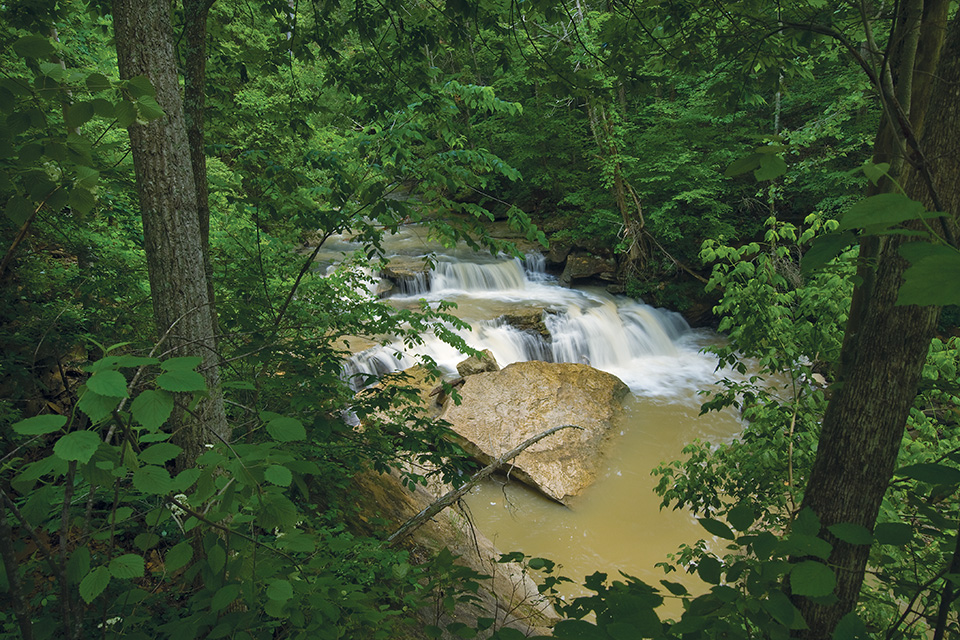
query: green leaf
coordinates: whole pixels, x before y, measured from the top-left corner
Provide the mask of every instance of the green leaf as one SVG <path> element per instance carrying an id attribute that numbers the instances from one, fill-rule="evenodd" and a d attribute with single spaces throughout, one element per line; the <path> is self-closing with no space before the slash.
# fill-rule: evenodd
<path id="1" fill-rule="evenodd" d="M 90 102 L 78 102 L 68 107 L 65 116 L 65 121 L 68 128 L 72 129 L 76 129 L 87 123 L 94 116 L 94 105 Z"/>
<path id="2" fill-rule="evenodd" d="M 832 640 L 870 640 L 871 636 L 863 622 L 856 613 L 850 612 L 842 618 L 836 627 L 832 636 Z"/>
<path id="3" fill-rule="evenodd" d="M 124 398 L 128 396 L 127 387 L 127 382 L 124 375 L 117 371 L 107 370 L 98 372 L 91 376 L 87 381 L 87 387 L 91 390 L 100 395 L 116 398 Z"/>
<path id="4" fill-rule="evenodd" d="M 869 545 L 873 543 L 873 536 L 867 528 L 860 525 L 849 523 L 839 523 L 828 527 L 829 531 L 840 540 L 851 544 L 864 545 Z"/>
<path id="5" fill-rule="evenodd" d="M 169 550 L 166 555 L 164 561 L 164 568 L 169 573 L 175 572 L 187 564 L 193 556 L 193 548 L 189 541 L 181 541 Z"/>
<path id="6" fill-rule="evenodd" d="M 218 544 L 214 544 L 207 552 L 207 562 L 211 569 L 215 573 L 219 573 L 225 565 L 226 559 L 226 553 L 223 547 Z"/>
<path id="7" fill-rule="evenodd" d="M 913 529 L 910 525 L 903 523 L 882 523 L 877 525 L 874 530 L 874 536 L 877 543 L 895 546 L 904 546 L 909 543 L 913 536 Z"/>
<path id="8" fill-rule="evenodd" d="M 93 92 L 97 92 L 111 88 L 110 80 L 105 76 L 99 73 L 92 73 L 86 77 L 85 83 L 88 89 Z"/>
<path id="9" fill-rule="evenodd" d="M 156 546 L 160 540 L 160 536 L 152 532 L 144 532 L 137 535 L 134 540 L 134 545 L 142 551 L 146 551 Z"/>
<path id="10" fill-rule="evenodd" d="M 266 425 L 267 432 L 276 440 L 282 442 L 288 442 L 302 440 L 306 439 L 306 430 L 302 423 L 297 419 L 281 416 L 268 421 Z"/>
<path id="11" fill-rule="evenodd" d="M 855 235 L 851 231 L 846 232 L 825 234 L 817 237 L 801 258 L 801 269 L 804 274 L 808 275 L 824 267 L 832 260 L 837 257 L 848 247 L 856 241 Z"/>
<path id="12" fill-rule="evenodd" d="M 140 393 L 131 405 L 131 412 L 134 419 L 147 429 L 156 430 L 168 420 L 174 408 L 173 396 L 163 390 L 148 390 Z"/>
<path id="13" fill-rule="evenodd" d="M 84 546 L 78 548 L 71 552 L 67 565 L 66 573 L 68 582 L 72 584 L 79 584 L 82 580 L 90 571 L 91 554 L 88 547 Z"/>
<path id="14" fill-rule="evenodd" d="M 710 584 L 719 584 L 721 579 L 721 564 L 717 559 L 711 556 L 708 556 L 701 559 L 697 565 L 697 572 L 701 579 Z"/>
<path id="15" fill-rule="evenodd" d="M 258 525 L 265 529 L 271 529 L 279 527 L 291 527 L 295 525 L 299 513 L 294 504 L 283 495 L 268 493 L 261 498 L 261 503 L 256 513 L 258 520 Z"/>
<path id="16" fill-rule="evenodd" d="M 241 591 L 241 585 L 234 583 L 223 586 L 212 596 L 210 608 L 212 612 L 216 613 L 224 609 L 237 599 Z"/>
<path id="17" fill-rule="evenodd" d="M 156 380 L 157 385 L 168 391 L 177 392 L 189 392 L 202 391 L 206 390 L 206 382 L 203 376 L 199 373 L 195 371 L 184 369 L 175 369 L 177 370 L 168 371 L 158 376 Z"/>
<path id="18" fill-rule="evenodd" d="M 59 415 L 49 414 L 32 417 L 22 420 L 14 424 L 12 428 L 17 433 L 23 435 L 42 435 L 58 431 L 67 423 L 67 417 Z"/>
<path id="19" fill-rule="evenodd" d="M 185 356 L 167 359 L 161 362 L 160 365 L 161 369 L 165 371 L 186 370 L 193 370 L 202 363 L 202 358 L 198 356 Z"/>
<path id="20" fill-rule="evenodd" d="M 112 576 L 121 579 L 142 577 L 144 573 L 145 565 L 143 557 L 138 554 L 125 554 L 111 560 L 109 564 L 109 571 Z"/>
<path id="21" fill-rule="evenodd" d="M 816 536 L 819 532 L 821 527 L 820 522 L 817 516 L 808 506 L 801 510 L 793 524 L 793 533 L 809 536 Z"/>
<path id="22" fill-rule="evenodd" d="M 166 462 L 177 457 L 182 452 L 182 448 L 171 443 L 162 442 L 151 446 L 144 450 L 140 455 L 140 460 L 147 464 L 152 464 L 161 465 Z"/>
<path id="23" fill-rule="evenodd" d="M 37 35 L 31 35 L 19 38 L 13 45 L 13 49 L 20 57 L 29 58 L 45 58 L 55 54 L 55 48 L 48 39 Z"/>
<path id="24" fill-rule="evenodd" d="M 91 190 L 95 188 L 99 180 L 99 172 L 92 168 L 80 165 L 76 167 L 76 172 L 77 176 L 75 182 L 76 185 L 85 189 Z"/>
<path id="25" fill-rule="evenodd" d="M 172 486 L 172 481 L 166 469 L 158 466 L 146 465 L 136 470 L 133 474 L 132 481 L 134 486 L 137 490 L 147 494 L 160 495 L 164 495 L 170 493 Z"/>
<path id="26" fill-rule="evenodd" d="M 887 193 L 868 197 L 852 205 L 840 220 L 839 231 L 875 227 L 880 230 L 910 220 L 918 220 L 924 217 L 925 209 L 921 203 L 913 200 L 900 193 Z M 935 216 L 944 214 L 931 214 Z"/>
<path id="27" fill-rule="evenodd" d="M 826 560 L 829 556 L 833 548 L 831 544 L 821 538 L 814 536 L 796 533 L 792 533 L 789 537 L 780 542 L 778 546 L 778 550 L 781 555 L 805 556 L 810 555 Z"/>
<path id="28" fill-rule="evenodd" d="M 124 100 L 115 105 L 114 110 L 114 116 L 117 120 L 117 124 L 122 128 L 127 128 L 136 122 L 137 115 L 137 111 L 134 103 Z"/>
<path id="29" fill-rule="evenodd" d="M 153 96 L 141 96 L 136 103 L 137 109 L 140 116 L 139 121 L 148 122 L 159 118 L 163 116 L 164 112 Z"/>
<path id="30" fill-rule="evenodd" d="M 93 209 L 96 204 L 96 197 L 89 189 L 77 186 L 70 189 L 68 202 L 73 209 L 82 214 L 88 213 Z"/>
<path id="31" fill-rule="evenodd" d="M 30 201 L 20 196 L 15 195 L 8 200 L 5 207 L 4 212 L 7 217 L 18 226 L 22 226 L 30 219 L 34 212 L 34 208 Z"/>
<path id="32" fill-rule="evenodd" d="M 718 537 L 730 540 L 734 540 L 736 536 L 726 524 L 717 520 L 709 518 L 701 518 L 697 520 L 703 528 L 713 535 Z"/>
<path id="33" fill-rule="evenodd" d="M 761 159 L 765 155 L 758 153 L 751 153 L 750 155 L 740 158 L 729 165 L 723 174 L 727 177 L 734 177 L 760 168 Z"/>
<path id="34" fill-rule="evenodd" d="M 87 463 L 99 447 L 101 443 L 101 439 L 95 432 L 89 431 L 75 431 L 60 438 L 54 446 L 54 453 L 61 459 L 67 461 L 76 461 L 82 464 Z"/>
<path id="35" fill-rule="evenodd" d="M 93 423 L 98 423 L 108 416 L 116 409 L 120 402 L 120 398 L 105 396 L 96 393 L 88 388 L 86 388 L 78 403 L 78 407 L 90 418 Z"/>
<path id="36" fill-rule="evenodd" d="M 761 601 L 761 607 L 779 623 L 792 630 L 805 629 L 806 625 L 799 610 L 795 607 L 787 596 L 782 592 L 778 590 L 774 590 L 768 595 L 768 599 Z"/>
<path id="37" fill-rule="evenodd" d="M 681 596 L 686 595 L 689 593 L 687 589 L 683 584 L 669 581 L 665 580 L 658 581 L 672 594 L 676 596 Z"/>
<path id="38" fill-rule="evenodd" d="M 267 468 L 264 472 L 264 476 L 267 481 L 275 485 L 282 486 L 289 486 L 292 480 L 292 475 L 289 469 L 284 466 L 275 464 Z"/>
<path id="39" fill-rule="evenodd" d="M 777 155 L 763 154 L 759 160 L 759 167 L 754 172 L 754 176 L 757 181 L 763 181 L 772 180 L 785 174 L 787 170 L 787 166 L 784 160 Z"/>
<path id="40" fill-rule="evenodd" d="M 89 604 L 102 593 L 109 583 L 111 578 L 110 573 L 106 566 L 101 566 L 94 569 L 84 577 L 79 586 L 79 592 L 84 601 Z"/>
<path id="41" fill-rule="evenodd" d="M 269 599 L 285 602 L 293 597 L 293 589 L 291 583 L 286 580 L 271 580 L 269 585 L 266 590 L 266 594 Z"/>
<path id="42" fill-rule="evenodd" d="M 753 506 L 746 502 L 742 502 L 728 512 L 727 519 L 734 529 L 741 532 L 746 532 L 755 521 L 756 517 Z"/>
<path id="43" fill-rule="evenodd" d="M 960 303 L 960 252 L 950 247 L 922 242 L 914 242 L 900 246 L 899 253 L 912 264 L 904 273 L 904 282 L 900 290 L 896 305 L 934 305 L 943 306 Z"/>
<path id="44" fill-rule="evenodd" d="M 130 79 L 126 83 L 126 88 L 134 98 L 138 98 L 142 96 L 147 96 L 156 97 L 156 91 L 148 78 L 144 75 L 140 75 Z"/>
<path id="45" fill-rule="evenodd" d="M 896 471 L 896 475 L 912 478 L 927 483 L 935 485 L 953 485 L 960 484 L 960 470 L 952 466 L 936 463 L 921 463 L 903 467 Z"/>
<path id="46" fill-rule="evenodd" d="M 832 593 L 836 585 L 836 577 L 832 569 L 820 562 L 814 561 L 804 561 L 794 566 L 790 573 L 790 583 L 793 594 L 812 597 L 825 596 Z"/>
<path id="47" fill-rule="evenodd" d="M 871 160 L 867 160 L 863 164 L 861 168 L 869 180 L 875 185 L 877 185 L 882 177 L 887 174 L 890 168 L 890 163 L 882 163 L 874 164 Z"/>

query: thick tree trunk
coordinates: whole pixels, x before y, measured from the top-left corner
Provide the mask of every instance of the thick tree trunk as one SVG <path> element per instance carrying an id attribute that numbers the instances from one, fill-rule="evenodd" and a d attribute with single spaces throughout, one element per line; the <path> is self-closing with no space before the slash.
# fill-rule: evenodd
<path id="1" fill-rule="evenodd" d="M 898 254 L 898 247 L 911 237 L 885 236 L 875 240 L 863 268 L 871 271 L 858 291 L 844 343 L 840 385 L 831 400 L 825 415 L 817 455 L 802 505 L 816 512 L 824 528 L 839 522 L 855 523 L 872 529 L 895 465 L 909 410 L 916 396 L 921 372 L 940 311 L 938 307 L 894 306 L 907 264 Z M 954 18 L 941 54 L 939 46 L 932 47 L 947 27 L 945 11 L 941 23 L 926 22 L 928 37 L 920 41 L 939 54 L 929 101 L 917 101 L 917 95 L 928 91 L 924 80 L 916 76 L 911 121 L 925 124 L 919 138 L 940 202 L 955 220 L 960 210 L 960 34 L 960 19 Z M 837 574 L 836 603 L 827 607 L 799 597 L 794 599 L 810 629 L 800 635 L 812 639 L 830 638 L 839 620 L 855 607 L 864 576 L 870 547 L 840 542 L 824 531 L 822 535 L 835 547 L 829 561 Z M 901 179 L 909 196 L 933 209 L 934 198 L 921 169 L 907 166 Z M 917 68 L 929 63 L 929 57 L 921 56 Z"/>
<path id="2" fill-rule="evenodd" d="M 190 465 L 206 443 L 229 438 L 229 429 L 224 410 L 212 317 L 194 180 L 178 81 L 170 20 L 170 4 L 162 0 L 115 0 L 113 7 L 115 35 L 121 78 L 127 79 L 142 75 L 148 77 L 156 90 L 156 99 L 166 115 L 147 124 L 132 124 L 129 132 L 139 194 L 149 278 L 156 321 L 161 336 L 169 332 L 167 345 L 174 355 L 197 355 L 203 358 L 202 369 L 211 395 L 200 404 L 192 418 L 175 425 L 175 440 L 184 450 L 181 465 Z"/>

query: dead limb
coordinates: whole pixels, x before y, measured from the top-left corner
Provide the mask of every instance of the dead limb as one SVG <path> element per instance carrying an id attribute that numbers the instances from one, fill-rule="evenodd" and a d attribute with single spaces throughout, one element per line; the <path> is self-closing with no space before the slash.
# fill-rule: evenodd
<path id="1" fill-rule="evenodd" d="M 528 439 L 513 449 L 505 453 L 472 476 L 468 481 L 458 488 L 449 492 L 408 520 L 386 539 L 385 546 L 391 546 L 414 531 L 441 511 L 455 503 L 474 487 L 478 482 L 490 475 L 505 463 L 511 460 L 533 444 L 558 431 L 567 428 L 583 429 L 575 425 L 561 425 L 550 429 Z"/>

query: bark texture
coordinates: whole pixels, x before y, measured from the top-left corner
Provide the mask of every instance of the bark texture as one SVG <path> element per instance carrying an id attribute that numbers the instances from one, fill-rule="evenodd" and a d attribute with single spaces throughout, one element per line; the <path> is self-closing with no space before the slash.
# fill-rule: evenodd
<path id="1" fill-rule="evenodd" d="M 824 530 L 834 523 L 849 522 L 872 529 L 895 465 L 909 410 L 915 398 L 922 369 L 941 308 L 895 305 L 905 269 L 909 266 L 898 254 L 904 236 L 882 236 L 866 247 L 868 259 L 861 268 L 865 283 L 857 290 L 842 354 L 842 384 L 832 398 L 825 415 L 817 454 L 802 506 L 811 508 L 819 517 L 824 528 L 823 537 L 835 546 L 829 560 L 837 575 L 837 603 L 826 607 L 801 597 L 794 598 L 809 627 L 800 636 L 813 639 L 829 639 L 841 618 L 855 607 L 864 576 L 870 547 L 843 543 Z M 954 18 L 942 51 L 936 40 L 942 41 L 947 22 L 943 2 L 930 2 L 924 16 L 942 15 L 940 21 L 925 22 L 922 41 L 927 49 L 917 56 L 916 69 L 933 68 L 936 72 L 928 88 L 926 74 L 915 74 L 911 118 L 923 154 L 913 154 L 914 166 L 906 167 L 901 177 L 908 195 L 934 210 L 935 199 L 927 181 L 931 175 L 940 204 L 955 218 L 960 210 L 960 164 L 957 153 L 960 146 L 960 20 Z M 878 148 L 878 155 L 895 156 L 891 149 Z M 881 131 L 877 144 L 892 137 Z M 929 57 L 934 51 L 939 61 L 932 65 Z M 929 95 L 929 101 L 916 98 Z"/>
<path id="2" fill-rule="evenodd" d="M 181 464 L 190 465 L 206 443 L 218 438 L 229 439 L 229 428 L 225 415 L 220 383 L 212 310 L 204 259 L 203 235 L 200 228 L 196 192 L 177 74 L 177 61 L 174 52 L 169 3 L 162 0 L 116 0 L 113 5 L 115 37 L 121 78 L 127 79 L 142 75 L 148 77 L 156 91 L 156 99 L 166 115 L 147 124 L 132 124 L 129 129 L 144 231 L 145 249 L 155 317 L 160 336 L 167 334 L 166 351 L 172 355 L 196 355 L 203 358 L 202 370 L 210 393 L 189 419 L 174 424 L 175 440 L 185 451 Z"/>

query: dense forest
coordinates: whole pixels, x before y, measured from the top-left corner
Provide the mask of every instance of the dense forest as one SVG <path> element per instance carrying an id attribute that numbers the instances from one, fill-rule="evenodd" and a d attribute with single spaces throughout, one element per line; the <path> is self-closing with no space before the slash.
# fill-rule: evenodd
<path id="1" fill-rule="evenodd" d="M 614 292 L 676 310 L 726 336 L 716 353 L 720 364 L 745 373 L 705 399 L 704 413 L 733 406 L 744 416 L 745 430 L 729 444 L 694 443 L 655 470 L 664 507 L 690 509 L 720 546 L 685 545 L 669 570 L 694 573 L 705 586 L 696 594 L 668 579 L 652 586 L 628 575 L 586 578 L 592 596 L 555 601 L 557 638 L 944 638 L 960 634 L 960 343 L 960 92 L 960 13 L 950 0 L 744 1 L 634 0 L 450 0 L 414 2 L 228 0 L 20 0 L 0 4 L 0 195 L 3 242 L 0 266 L 0 636 L 26 638 L 521 638 L 525 634 L 482 614 L 472 626 L 418 615 L 431 602 L 445 609 L 470 600 L 485 577 L 462 570 L 448 552 L 431 557 L 386 541 L 390 528 L 358 528 L 357 474 L 395 472 L 410 486 L 433 481 L 412 468 L 458 486 L 476 469 L 442 423 L 423 416 L 403 383 L 359 395 L 341 373 L 352 337 L 417 339 L 428 330 L 475 354 L 447 328 L 460 322 L 445 304 L 398 310 L 369 294 L 368 274 L 382 269 L 383 239 L 407 224 L 424 224 L 437 242 L 508 256 L 534 251 L 593 256 L 613 265 Z M 344 232 L 365 246 L 333 271 L 315 269 L 316 251 Z M 561 582 L 546 560 L 508 555 L 538 571 L 545 596 Z M 662 613 L 666 596 L 682 601 L 682 615 Z M 789 381 L 790 395 L 771 393 L 769 378 Z"/>

